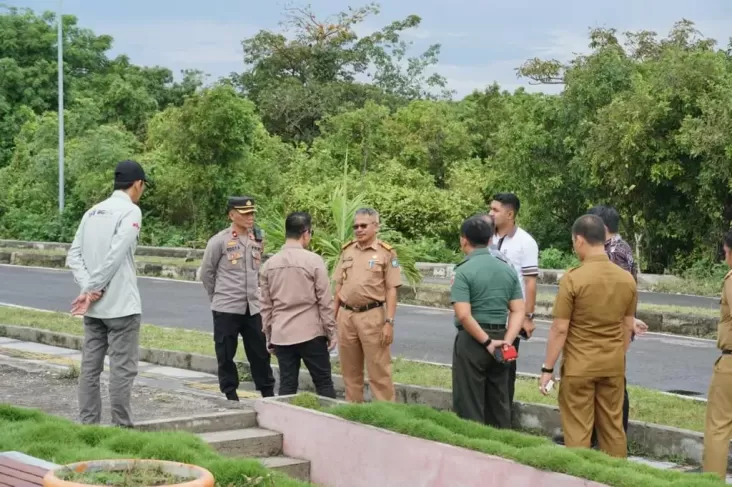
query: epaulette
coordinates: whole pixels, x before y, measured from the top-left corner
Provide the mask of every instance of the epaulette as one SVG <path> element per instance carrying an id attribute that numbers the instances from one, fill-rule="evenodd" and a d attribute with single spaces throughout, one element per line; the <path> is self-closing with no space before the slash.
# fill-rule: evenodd
<path id="1" fill-rule="evenodd" d="M 382 241 L 379 241 L 379 244 L 387 250 L 389 251 L 393 250 L 393 247 L 390 245 Z"/>
<path id="2" fill-rule="evenodd" d="M 344 250 L 356 242 L 356 240 L 355 239 L 348 242 L 342 246 L 341 250 Z"/>
<path id="3" fill-rule="evenodd" d="M 724 280 L 728 279 L 731 275 L 732 277 L 732 270 L 731 270 L 725 275 Z"/>
<path id="4" fill-rule="evenodd" d="M 568 274 L 580 268 L 582 266 L 575 266 L 570 268 L 565 271 L 565 274 Z"/>

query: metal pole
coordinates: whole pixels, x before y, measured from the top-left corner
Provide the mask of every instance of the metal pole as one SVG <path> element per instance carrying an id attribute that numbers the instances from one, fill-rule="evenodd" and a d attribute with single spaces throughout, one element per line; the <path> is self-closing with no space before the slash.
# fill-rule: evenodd
<path id="1" fill-rule="evenodd" d="M 58 58 L 58 140 L 59 153 L 58 155 L 59 185 L 59 213 L 63 213 L 64 206 L 64 102 L 63 97 L 64 93 L 63 74 L 63 34 L 62 19 L 63 1 L 59 0 L 58 21 L 57 31 L 58 35 L 58 46 L 57 50 Z"/>

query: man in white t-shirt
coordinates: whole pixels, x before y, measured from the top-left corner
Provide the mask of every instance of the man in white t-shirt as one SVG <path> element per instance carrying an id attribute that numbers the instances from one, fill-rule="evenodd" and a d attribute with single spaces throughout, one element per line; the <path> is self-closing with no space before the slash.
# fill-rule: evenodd
<path id="1" fill-rule="evenodd" d="M 495 226 L 495 232 L 491 242 L 492 247 L 502 253 L 516 270 L 521 278 L 521 284 L 524 300 L 525 315 L 522 334 L 526 340 L 530 338 L 536 327 L 534 323 L 534 312 L 536 302 L 539 252 L 537 243 L 529 233 L 517 226 L 516 218 L 520 208 L 519 198 L 514 193 L 499 193 L 494 196 L 490 204 L 489 215 L 493 218 Z M 509 404 L 513 405 L 516 375 L 516 360 L 510 363 L 509 382 Z M 513 344 L 518 351 L 521 337 L 517 337 Z"/>

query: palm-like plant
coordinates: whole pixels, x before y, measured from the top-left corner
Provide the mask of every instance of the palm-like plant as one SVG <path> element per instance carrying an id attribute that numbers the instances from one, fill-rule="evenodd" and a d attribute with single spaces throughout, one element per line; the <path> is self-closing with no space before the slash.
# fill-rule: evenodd
<path id="1" fill-rule="evenodd" d="M 364 205 L 364 198 L 362 194 L 357 194 L 349 198 L 347 190 L 347 163 L 348 153 L 344 165 L 344 175 L 342 183 L 337 185 L 331 195 L 330 202 L 331 219 L 321 228 L 317 227 L 312 243 L 312 250 L 322 256 L 332 276 L 340 256 L 342 246 L 354 238 L 352 226 L 356 211 Z M 401 243 L 389 242 L 396 250 L 403 274 L 411 285 L 415 285 L 421 282 L 421 275 L 416 266 L 416 255 L 408 246 Z M 285 241 L 284 217 L 269 215 L 259 220 L 260 224 L 265 231 L 268 250 L 277 250 Z"/>

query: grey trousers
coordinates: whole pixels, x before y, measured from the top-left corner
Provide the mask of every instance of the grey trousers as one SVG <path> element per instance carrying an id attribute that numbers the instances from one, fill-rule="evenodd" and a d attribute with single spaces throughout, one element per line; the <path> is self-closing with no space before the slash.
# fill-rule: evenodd
<path id="1" fill-rule="evenodd" d="M 132 426 L 130 399 L 133 383 L 138 371 L 140 314 L 119 318 L 103 319 L 84 317 L 85 336 L 83 345 L 81 370 L 79 381 L 78 397 L 80 412 L 80 420 L 82 424 L 99 424 L 101 420 L 100 376 L 104 369 L 104 359 L 108 351 L 110 361 L 109 392 L 112 424 L 119 426 Z"/>

